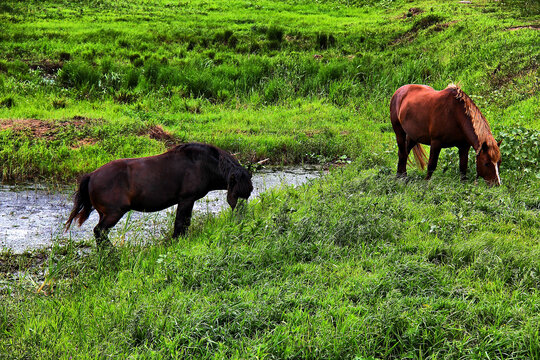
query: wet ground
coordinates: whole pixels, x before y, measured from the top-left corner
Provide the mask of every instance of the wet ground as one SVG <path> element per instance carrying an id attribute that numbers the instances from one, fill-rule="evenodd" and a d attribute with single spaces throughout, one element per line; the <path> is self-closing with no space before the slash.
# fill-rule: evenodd
<path id="1" fill-rule="evenodd" d="M 73 187 L 57 187 L 52 189 L 42 185 L 31 185 L 0 185 L 0 251 L 11 251 L 15 253 L 21 253 L 27 250 L 50 246 L 54 240 L 71 238 L 78 241 L 93 238 L 93 227 L 97 224 L 98 216 L 96 212 L 92 212 L 90 217 L 80 228 L 74 224 L 69 232 L 63 233 L 63 226 L 71 210 Z M 153 213 L 145 213 L 133 212 L 126 214 L 110 233 L 111 240 L 136 241 L 151 237 L 161 238 L 171 230 L 174 217 L 175 206 L 162 211 Z M 321 171 L 314 169 L 295 168 L 278 171 L 263 170 L 256 173 L 253 177 L 254 190 L 250 199 L 269 189 L 285 185 L 299 185 L 322 175 Z M 226 205 L 226 191 L 214 191 L 195 203 L 194 216 L 220 212 Z"/>

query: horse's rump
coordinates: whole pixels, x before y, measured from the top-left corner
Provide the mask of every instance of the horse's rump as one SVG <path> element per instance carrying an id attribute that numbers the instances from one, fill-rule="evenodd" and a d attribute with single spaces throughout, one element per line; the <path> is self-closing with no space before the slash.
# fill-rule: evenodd
<path id="1" fill-rule="evenodd" d="M 73 220 L 78 219 L 78 225 L 81 226 L 88 218 L 93 209 L 93 207 L 89 195 L 88 187 L 89 189 L 90 174 L 85 174 L 81 179 L 79 183 L 79 187 L 74 196 L 74 205 L 71 213 L 68 219 L 65 224 L 65 230 L 67 231 L 70 227 Z"/>

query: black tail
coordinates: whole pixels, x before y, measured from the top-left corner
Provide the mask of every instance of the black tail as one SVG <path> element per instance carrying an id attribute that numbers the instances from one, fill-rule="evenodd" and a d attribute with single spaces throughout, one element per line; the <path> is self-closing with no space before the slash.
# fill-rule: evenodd
<path id="1" fill-rule="evenodd" d="M 88 186 L 90 179 L 90 175 L 86 174 L 81 178 L 78 191 L 74 194 L 74 206 L 68 220 L 65 225 L 65 232 L 69 229 L 71 224 L 73 220 L 78 218 L 78 223 L 80 227 L 88 218 L 93 209 L 90 199 L 88 190 Z"/>

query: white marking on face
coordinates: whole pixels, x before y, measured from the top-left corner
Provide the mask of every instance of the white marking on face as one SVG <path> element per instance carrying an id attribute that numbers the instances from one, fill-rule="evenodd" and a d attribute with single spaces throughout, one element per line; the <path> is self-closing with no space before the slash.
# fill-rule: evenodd
<path id="1" fill-rule="evenodd" d="M 499 174 L 499 168 L 497 163 L 495 162 L 493 162 L 495 168 L 498 184 L 499 185 L 501 185 L 501 180 Z"/>

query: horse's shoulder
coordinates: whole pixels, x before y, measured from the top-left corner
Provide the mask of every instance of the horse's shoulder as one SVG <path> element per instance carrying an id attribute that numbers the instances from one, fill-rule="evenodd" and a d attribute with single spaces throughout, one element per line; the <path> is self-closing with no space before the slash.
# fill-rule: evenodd
<path id="1" fill-rule="evenodd" d="M 211 157 L 219 160 L 219 149 L 212 145 L 201 143 L 188 143 L 179 146 L 175 149 L 175 153 L 180 156 L 184 156 L 190 158 L 191 160 L 195 160 L 201 157 Z"/>

